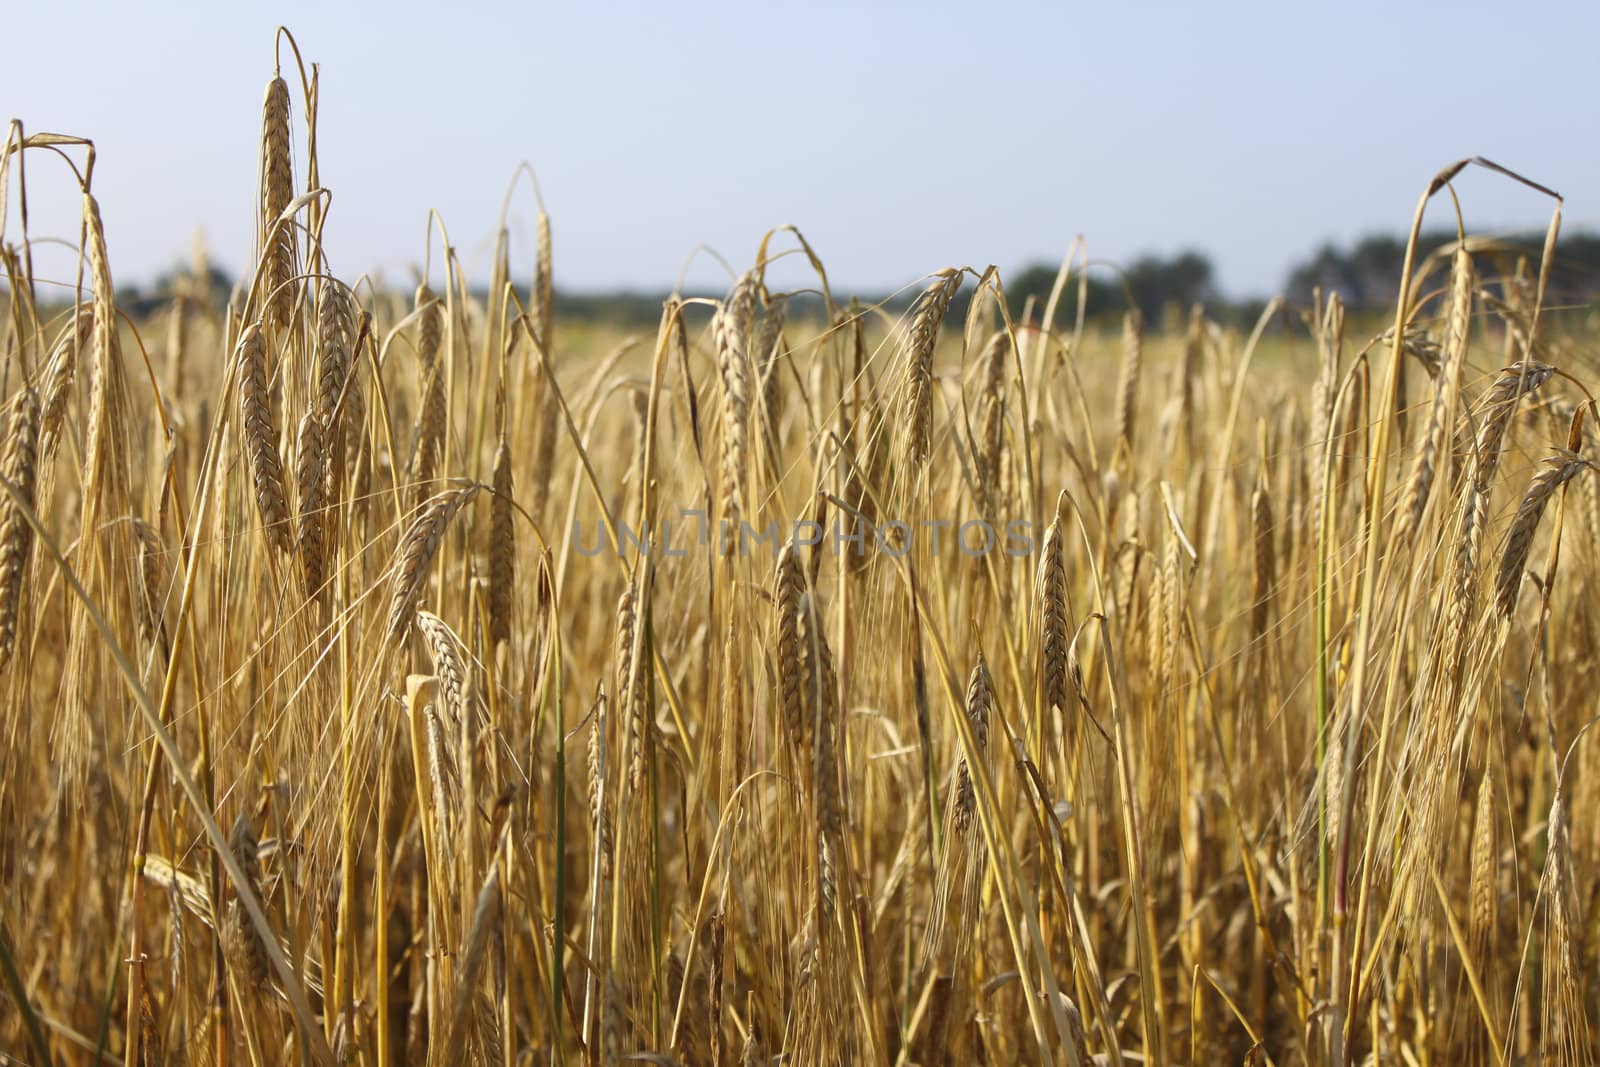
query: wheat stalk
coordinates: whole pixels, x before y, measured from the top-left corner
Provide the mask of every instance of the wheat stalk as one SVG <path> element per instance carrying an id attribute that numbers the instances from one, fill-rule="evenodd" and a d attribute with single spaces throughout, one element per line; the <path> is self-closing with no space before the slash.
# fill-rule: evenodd
<path id="1" fill-rule="evenodd" d="M 948 268 L 935 275 L 938 279 L 920 294 L 910 312 L 910 323 L 903 346 L 902 360 L 905 370 L 908 394 L 907 455 L 914 469 L 920 469 L 928 460 L 931 449 L 933 358 L 942 321 L 963 280 L 961 272 Z"/>
<path id="2" fill-rule="evenodd" d="M 322 592 L 327 571 L 326 553 L 331 539 L 327 536 L 329 503 L 325 470 L 328 464 L 330 451 L 325 437 L 326 423 L 316 411 L 308 411 L 301 417 L 296 438 L 296 481 L 299 506 L 298 546 L 308 594 L 315 596 Z"/>
<path id="3" fill-rule="evenodd" d="M 1065 712 L 1069 705 L 1067 701 L 1067 663 L 1069 642 L 1067 593 L 1060 518 L 1056 516 L 1046 530 L 1037 571 L 1036 590 L 1039 618 L 1039 659 L 1041 716 L 1053 706 Z"/>
<path id="4" fill-rule="evenodd" d="M 1117 395 L 1116 421 L 1117 439 L 1121 446 L 1132 451 L 1136 426 L 1138 390 L 1143 364 L 1143 316 L 1135 307 L 1125 314 L 1123 322 L 1123 351 Z"/>
<path id="5" fill-rule="evenodd" d="M 647 694 L 648 678 L 636 652 L 642 645 L 638 631 L 640 606 L 635 586 L 631 581 L 618 600 L 616 615 L 616 691 L 619 695 L 619 705 L 629 732 L 628 750 L 629 754 L 628 771 L 630 785 L 637 791 L 643 783 L 647 760 L 647 746 L 652 742 Z"/>
<path id="6" fill-rule="evenodd" d="M 992 519 L 1000 514 L 999 502 L 1003 480 L 1003 466 L 1005 435 L 1005 376 L 1011 353 L 1010 334 L 1000 331 L 991 339 L 983 360 L 984 382 L 980 398 L 981 426 L 976 454 L 977 500 L 981 512 Z"/>
<path id="7" fill-rule="evenodd" d="M 34 391 L 24 386 L 15 393 L 5 412 L 4 442 L 0 446 L 0 476 L 15 489 L 15 497 L 8 492 L 0 502 L 0 672 L 10 663 L 16 647 L 23 585 L 33 540 L 33 529 L 21 510 L 22 506 L 34 507 L 38 473 L 39 402 Z"/>
<path id="8" fill-rule="evenodd" d="M 760 283 L 757 273 L 750 271 L 741 276 L 713 316 L 711 328 L 722 385 L 723 448 L 722 453 L 723 505 L 722 520 L 727 528 L 735 528 L 743 512 L 743 492 L 742 485 L 749 449 L 750 385 L 752 370 L 749 352 L 750 332 Z M 727 552 L 736 543 L 737 537 L 727 540 Z"/>
<path id="9" fill-rule="evenodd" d="M 282 554 L 289 554 L 291 547 L 288 520 L 289 512 L 269 392 L 264 337 L 258 323 L 251 323 L 240 335 L 236 349 L 240 436 L 252 482 L 257 509 L 267 541 Z"/>
<path id="10" fill-rule="evenodd" d="M 446 368 L 441 353 L 443 330 L 443 306 L 424 284 L 417 289 L 414 302 L 419 319 L 417 335 L 417 353 L 421 386 L 421 398 L 408 474 L 414 501 L 423 501 L 434 493 L 443 451 L 447 419 Z"/>
<path id="11" fill-rule="evenodd" d="M 495 450 L 492 467 L 492 496 L 490 506 L 488 589 L 489 639 L 493 645 L 510 639 L 512 608 L 515 585 L 515 541 L 513 521 L 513 478 L 510 445 L 502 434 Z"/>
<path id="12" fill-rule="evenodd" d="M 286 222 L 278 222 L 294 197 L 290 137 L 290 98 L 287 84 L 282 77 L 274 77 L 267 86 L 263 106 L 260 152 L 260 203 L 259 220 L 263 319 L 272 329 L 281 330 L 287 326 L 294 302 L 293 279 L 296 273 L 295 230 Z"/>
<path id="13" fill-rule="evenodd" d="M 1506 547 L 1501 558 L 1496 583 L 1496 606 L 1501 616 L 1509 618 L 1514 611 L 1523 574 L 1537 528 L 1548 501 L 1559 489 L 1590 464 L 1572 452 L 1562 448 L 1545 460 L 1543 468 L 1535 475 L 1522 499 L 1510 528 Z"/>
<path id="14" fill-rule="evenodd" d="M 1394 535 L 1397 541 L 1408 542 L 1420 526 L 1434 481 L 1435 469 L 1447 435 L 1453 424 L 1460 377 L 1466 354 L 1472 307 L 1473 271 L 1471 258 L 1464 247 L 1457 250 L 1453 260 L 1445 342 L 1427 430 L 1408 480 Z"/>
<path id="15" fill-rule="evenodd" d="M 450 523 L 458 511 L 474 498 L 480 488 L 476 483 L 441 492 L 418 507 L 414 519 L 402 538 L 390 567 L 390 594 L 387 633 L 389 641 L 395 641 L 404 635 L 411 623 L 418 598 L 426 580 L 427 570 L 442 541 Z"/>
<path id="16" fill-rule="evenodd" d="M 1252 538 L 1252 599 L 1251 634 L 1253 640 L 1260 641 L 1266 634 L 1270 619 L 1273 593 L 1277 582 L 1277 568 L 1276 551 L 1273 539 L 1275 525 L 1270 486 L 1259 476 L 1251 500 Z"/>

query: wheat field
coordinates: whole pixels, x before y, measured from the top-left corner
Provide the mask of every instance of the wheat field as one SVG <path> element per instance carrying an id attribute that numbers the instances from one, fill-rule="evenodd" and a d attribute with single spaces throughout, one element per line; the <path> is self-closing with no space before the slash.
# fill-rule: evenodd
<path id="1" fill-rule="evenodd" d="M 1257 322 L 1220 323 L 1200 307 L 1106 324 L 1082 315 L 1086 249 L 1068 249 L 1050 298 L 1014 308 L 994 267 L 944 267 L 907 285 L 908 302 L 861 302 L 831 289 L 824 254 L 792 227 L 767 233 L 723 296 L 667 299 L 654 333 L 556 320 L 557 228 L 538 202 L 537 248 L 515 252 L 503 229 L 488 284 L 469 279 L 440 226 L 415 291 L 349 272 L 363 252 L 323 244 L 330 201 L 316 167 L 316 80 L 286 37 L 262 103 L 259 188 L 236 192 L 258 221 L 257 261 L 230 293 L 198 265 L 158 307 L 120 308 L 87 139 L 9 127 L 0 206 L 44 183 L 76 183 L 83 200 L 78 280 L 36 278 L 26 217 L 6 219 L 0 482 L 0 1062 L 20 1064 L 1185 1064 L 1560 1064 L 1596 1062 L 1600 713 L 1600 482 L 1594 469 L 1593 322 L 1546 299 L 1561 200 L 1540 262 L 1466 231 L 1439 253 L 1412 256 L 1388 312 L 1272 303 Z M 1426 209 L 1459 220 L 1451 179 L 1468 165 L 1527 181 L 1477 158 L 1419 177 L 1413 247 Z M 802 290 L 768 286 L 777 257 L 809 264 Z"/>

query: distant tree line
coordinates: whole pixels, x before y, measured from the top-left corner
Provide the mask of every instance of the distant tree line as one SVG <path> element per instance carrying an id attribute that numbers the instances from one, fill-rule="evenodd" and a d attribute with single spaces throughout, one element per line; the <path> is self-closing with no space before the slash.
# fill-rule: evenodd
<path id="1" fill-rule="evenodd" d="M 1086 317 L 1101 320 L 1136 306 L 1152 324 L 1168 311 L 1202 303 L 1216 319 L 1251 322 L 1264 306 L 1262 300 L 1231 301 L 1219 290 L 1212 261 L 1201 251 L 1185 250 L 1169 255 L 1143 254 L 1122 268 L 1096 263 L 1083 275 L 1075 275 L 1062 295 L 1057 322 L 1066 324 L 1076 317 L 1081 283 Z M 1336 292 L 1352 310 L 1390 307 L 1398 290 L 1405 250 L 1404 236 L 1376 233 L 1344 246 L 1328 242 L 1290 269 L 1282 293 L 1293 306 L 1309 305 L 1313 291 Z M 658 323 L 665 292 L 623 291 L 581 293 L 557 288 L 557 318 L 612 323 L 631 330 L 651 328 Z M 1546 304 L 1580 304 L 1600 299 L 1600 233 L 1577 233 L 1562 237 L 1554 253 Z M 1514 273 L 1523 259 L 1530 275 L 1538 270 L 1544 235 L 1529 233 L 1488 240 L 1473 246 L 1481 282 L 1491 284 Z M 1059 264 L 1035 263 L 1002 275 L 1011 314 L 1017 318 L 1032 301 L 1037 316 L 1054 286 Z M 132 313 L 153 308 L 177 291 L 193 290 L 182 272 L 172 272 L 146 287 L 119 290 L 119 301 Z M 1455 230 L 1428 231 L 1419 238 L 1418 260 L 1456 240 Z M 860 293 L 863 303 L 881 303 L 894 314 L 908 308 L 919 290 L 914 286 L 890 299 Z M 206 292 L 218 303 L 227 299 L 235 280 L 213 266 Z M 788 308 L 792 317 L 813 317 L 823 313 L 820 297 L 804 296 L 793 299 Z M 949 310 L 959 322 L 974 289 L 966 284 Z M 720 298 L 720 292 L 695 294 Z"/>
<path id="2" fill-rule="evenodd" d="M 1292 268 L 1283 294 L 1292 302 L 1307 303 L 1315 287 L 1326 293 L 1337 292 L 1347 305 L 1360 308 L 1381 307 L 1393 304 L 1404 264 L 1405 240 L 1400 236 L 1381 234 L 1368 236 L 1347 247 L 1324 243 L 1310 258 Z M 1547 303 L 1586 303 L 1600 293 L 1600 234 L 1578 233 L 1562 237 L 1557 243 L 1548 280 Z M 1492 283 L 1515 274 L 1522 259 L 1530 277 L 1537 273 L 1543 251 L 1544 233 L 1527 233 L 1495 238 L 1482 250 L 1471 245 L 1480 281 Z M 1422 257 L 1456 241 L 1454 229 L 1428 232 L 1419 236 L 1417 255 L 1420 264 Z"/>

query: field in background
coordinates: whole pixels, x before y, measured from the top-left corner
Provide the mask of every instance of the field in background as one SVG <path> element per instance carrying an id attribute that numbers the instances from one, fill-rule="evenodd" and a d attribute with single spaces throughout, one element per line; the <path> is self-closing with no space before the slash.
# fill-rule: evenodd
<path id="1" fill-rule="evenodd" d="M 1225 328 L 1196 306 L 1154 323 L 1079 320 L 1080 249 L 1046 296 L 1013 318 L 994 270 L 940 269 L 903 314 L 837 294 L 799 232 L 771 233 L 721 301 L 666 301 L 654 332 L 559 320 L 552 295 L 561 260 L 542 204 L 536 262 L 500 264 L 484 297 L 442 257 L 416 293 L 380 291 L 343 271 L 361 251 L 324 247 L 313 129 L 315 92 L 285 51 L 264 105 L 259 217 L 260 260 L 234 294 L 210 291 L 201 270 L 164 305 L 121 313 L 84 141 L 11 130 L 0 178 L 83 186 L 82 302 L 32 277 L 16 219 L 7 221 L 0 524 L 0 1061 L 31 1063 L 1325 1064 L 1594 1063 L 1600 738 L 1594 736 L 1600 554 L 1592 313 L 1545 307 L 1545 263 L 1474 237 L 1417 258 L 1385 322 L 1348 321 L 1336 295 Z M 807 314 L 763 280 L 770 256 L 801 248 L 819 268 Z M 1425 187 L 1444 218 L 1456 164 Z"/>

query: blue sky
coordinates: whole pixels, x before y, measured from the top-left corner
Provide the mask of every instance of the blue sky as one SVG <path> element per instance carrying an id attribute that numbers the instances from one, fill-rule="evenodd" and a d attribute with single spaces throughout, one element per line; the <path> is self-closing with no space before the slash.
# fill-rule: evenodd
<path id="1" fill-rule="evenodd" d="M 1404 228 L 1426 179 L 1451 158 L 1483 153 L 1565 193 L 1567 226 L 1600 225 L 1600 137 L 1594 136 L 1600 4 L 1110 4 L 566 3 L 74 4 L 11 0 L 0 80 L 0 118 L 21 117 L 29 130 L 91 135 L 99 147 L 96 182 L 118 280 L 139 281 L 186 258 L 192 234 L 203 225 L 215 259 L 236 271 L 250 258 L 259 112 L 279 21 L 294 30 L 306 58 L 322 63 L 321 167 L 334 197 L 327 238 L 335 269 L 348 275 L 375 268 L 402 282 L 424 254 L 428 208 L 438 208 L 470 269 L 484 274 L 501 199 L 519 160 L 535 166 L 554 222 L 557 285 L 583 289 L 668 286 L 702 244 L 746 267 L 768 227 L 797 224 L 820 252 L 837 286 L 868 290 L 902 286 L 939 267 L 1057 260 L 1080 232 L 1094 257 L 1113 260 L 1195 246 L 1210 253 L 1230 294 L 1268 294 L 1317 243 Z M 1457 180 L 1470 227 L 1485 231 L 1544 226 L 1549 202 L 1502 180 L 1472 172 Z M 34 231 L 76 237 L 76 204 L 66 172 L 39 156 L 28 170 Z M 533 202 L 521 186 L 511 211 L 517 262 L 531 262 Z M 718 288 L 727 276 L 703 253 L 689 263 L 690 282 Z"/>

